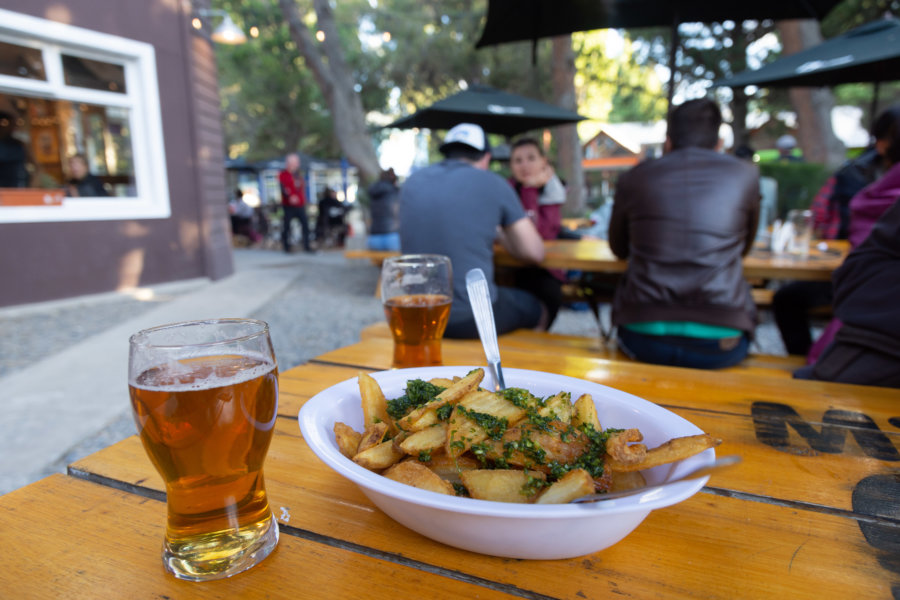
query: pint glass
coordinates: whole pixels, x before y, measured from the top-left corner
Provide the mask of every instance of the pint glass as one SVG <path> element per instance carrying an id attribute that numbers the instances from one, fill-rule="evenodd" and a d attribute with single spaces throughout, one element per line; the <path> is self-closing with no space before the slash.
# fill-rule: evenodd
<path id="1" fill-rule="evenodd" d="M 383 264 L 381 280 L 381 293 L 385 313 L 394 341 L 394 351 L 393 366 L 399 368 L 438 365 L 442 364 L 441 341 L 449 318 L 452 296 L 452 276 L 450 259 L 444 255 L 406 255 L 387 259 Z"/>
<path id="2" fill-rule="evenodd" d="M 262 468 L 276 421 L 278 389 L 277 368 L 266 322 L 235 318 L 167 324 L 139 332 L 130 338 L 129 387 L 134 419 L 146 452 L 165 482 L 168 518 L 162 556 L 165 568 L 177 578 L 199 581 L 228 577 L 255 565 L 271 553 L 278 541 L 278 528 L 267 500 Z"/>

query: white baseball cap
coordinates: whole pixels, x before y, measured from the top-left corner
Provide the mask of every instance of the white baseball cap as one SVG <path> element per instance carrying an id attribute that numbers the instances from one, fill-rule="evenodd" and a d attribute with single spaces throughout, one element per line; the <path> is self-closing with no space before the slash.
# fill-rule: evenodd
<path id="1" fill-rule="evenodd" d="M 488 139 L 483 130 L 480 126 L 470 123 L 460 123 L 449 130 L 444 139 L 443 143 L 438 150 L 446 154 L 446 150 L 453 144 L 462 144 L 480 152 L 490 151 L 490 147 Z"/>
<path id="2" fill-rule="evenodd" d="M 778 138 L 775 145 L 777 149 L 782 149 L 786 150 L 795 148 L 797 145 L 797 140 L 793 136 L 789 134 L 785 134 Z"/>

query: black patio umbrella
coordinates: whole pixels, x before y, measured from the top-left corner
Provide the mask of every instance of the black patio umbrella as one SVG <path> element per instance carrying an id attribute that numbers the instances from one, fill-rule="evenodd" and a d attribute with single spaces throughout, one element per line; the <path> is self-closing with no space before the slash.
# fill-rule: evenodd
<path id="1" fill-rule="evenodd" d="M 608 28 L 629 28 L 676 25 L 687 22 L 711 22 L 771 19 L 804 18 L 822 19 L 841 0 L 754 0 L 739 2 L 728 2 L 704 0 L 569 0 L 562 2 L 558 0 L 489 0 L 486 24 L 476 48 L 502 43 L 563 35 L 578 31 Z"/>
<path id="2" fill-rule="evenodd" d="M 474 85 L 465 90 L 438 101 L 426 108 L 421 109 L 409 116 L 400 119 L 384 127 L 387 128 L 412 128 L 449 129 L 459 123 L 467 122 L 479 125 L 488 133 L 512 136 L 530 130 L 577 122 L 586 118 L 574 112 L 543 102 L 482 85 Z"/>
<path id="3" fill-rule="evenodd" d="M 746 0 L 739 2 L 708 0 L 541 0 L 489 0 L 486 23 L 476 48 L 502 43 L 565 35 L 573 32 L 607 28 L 632 28 L 671 25 L 673 34 L 669 63 L 674 66 L 678 35 L 677 24 L 688 22 L 711 22 L 771 19 L 806 18 L 821 19 L 842 0 Z M 671 78 L 667 97 L 671 106 L 674 87 Z"/>
<path id="4" fill-rule="evenodd" d="M 740 87 L 749 85 L 785 87 L 806 86 L 830 86 L 844 83 L 892 81 L 900 79 L 900 19 L 884 19 L 864 25 L 817 45 L 779 59 L 756 70 L 745 71 L 730 78 L 716 81 L 715 86 Z"/>
<path id="5" fill-rule="evenodd" d="M 888 18 L 866 24 L 815 46 L 784 57 L 756 70 L 749 70 L 730 78 L 716 81 L 713 85 L 733 88 L 754 85 L 766 87 L 815 87 L 864 82 L 874 84 L 871 111 L 873 117 L 877 112 L 879 82 L 900 80 L 900 20 Z"/>

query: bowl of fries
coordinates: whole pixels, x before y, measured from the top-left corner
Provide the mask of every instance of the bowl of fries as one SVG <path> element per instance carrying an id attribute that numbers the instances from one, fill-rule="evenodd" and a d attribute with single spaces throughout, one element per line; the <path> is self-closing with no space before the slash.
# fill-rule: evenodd
<path id="1" fill-rule="evenodd" d="M 484 554 L 523 559 L 564 559 L 594 553 L 621 541 L 652 511 L 686 500 L 701 489 L 708 478 L 679 482 L 593 503 L 570 504 L 571 500 L 592 493 L 658 485 L 714 461 L 716 441 L 687 420 L 650 402 L 618 390 L 581 379 L 530 370 L 504 369 L 507 390 L 495 394 L 493 383 L 480 367 L 425 367 L 364 374 L 333 386 L 312 397 L 299 411 L 300 432 L 314 453 L 329 467 L 352 482 L 384 513 L 414 531 L 445 544 Z"/>

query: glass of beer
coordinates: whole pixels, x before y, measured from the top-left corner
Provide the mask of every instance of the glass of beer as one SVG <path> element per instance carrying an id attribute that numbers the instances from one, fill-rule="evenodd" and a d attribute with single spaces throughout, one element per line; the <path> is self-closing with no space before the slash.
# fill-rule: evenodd
<path id="1" fill-rule="evenodd" d="M 393 367 L 400 368 L 438 365 L 442 364 L 441 341 L 448 322 L 452 297 L 452 275 L 450 259 L 446 255 L 402 255 L 387 259 L 383 264 L 381 278 L 381 293 L 385 314 L 394 339 L 394 350 Z"/>
<path id="2" fill-rule="evenodd" d="M 165 568 L 176 577 L 197 582 L 228 577 L 254 566 L 272 552 L 278 541 L 278 527 L 267 500 L 262 468 L 275 426 L 278 393 L 277 366 L 266 322 L 244 319 L 218 319 L 171 324 L 140 331 L 130 338 L 129 389 L 135 423 L 146 452 L 165 482 L 168 518 L 162 556 Z"/>

